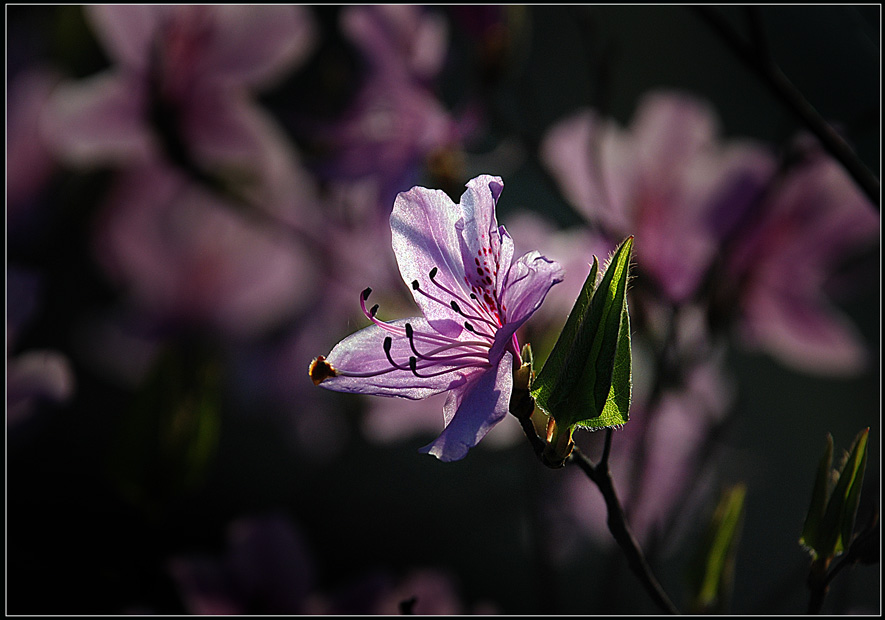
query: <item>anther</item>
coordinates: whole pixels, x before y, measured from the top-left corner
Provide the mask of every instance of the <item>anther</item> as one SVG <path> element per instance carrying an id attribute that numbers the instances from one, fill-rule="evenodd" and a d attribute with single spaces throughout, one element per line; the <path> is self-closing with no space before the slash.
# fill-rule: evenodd
<path id="1" fill-rule="evenodd" d="M 413 290 L 419 290 L 420 286 L 418 280 L 413 280 L 413 282 L 411 284 Z"/>
<path id="2" fill-rule="evenodd" d="M 376 304 L 370 309 L 370 314 L 373 318 L 375 316 L 379 308 L 379 306 L 380 305 Z"/>
<path id="3" fill-rule="evenodd" d="M 474 327 L 468 322 L 465 321 L 464 325 L 466 329 L 467 329 L 470 331 L 475 333 L 476 331 Z"/>
<path id="4" fill-rule="evenodd" d="M 364 301 L 367 300 L 372 291 L 372 289 L 368 287 L 367 288 L 363 290 L 361 294 Z"/>
<path id="5" fill-rule="evenodd" d="M 389 336 L 384 339 L 383 345 L 384 351 L 390 364 L 394 367 L 398 369 L 402 369 L 402 367 L 396 363 L 393 359 L 391 355 L 392 341 L 392 337 Z"/>
<path id="6" fill-rule="evenodd" d="M 438 271 L 437 267 L 433 267 L 429 273 L 429 277 L 432 279 L 435 277 Z"/>
<path id="7" fill-rule="evenodd" d="M 410 356 L 409 359 L 409 367 L 413 374 L 420 377 L 422 375 L 418 375 L 417 370 L 417 358 L 414 356 Z"/>
<path id="8" fill-rule="evenodd" d="M 454 311 L 460 314 L 461 312 L 460 308 L 457 303 L 453 300 L 449 303 Z"/>
<path id="9" fill-rule="evenodd" d="M 411 324 L 406 322 L 405 326 L 405 330 L 406 336 L 409 340 L 412 340 L 413 336 L 413 329 Z"/>

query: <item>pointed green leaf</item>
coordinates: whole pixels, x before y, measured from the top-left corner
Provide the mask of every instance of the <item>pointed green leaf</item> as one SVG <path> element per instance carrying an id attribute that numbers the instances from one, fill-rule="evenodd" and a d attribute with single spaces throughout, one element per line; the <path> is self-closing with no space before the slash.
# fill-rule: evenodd
<path id="1" fill-rule="evenodd" d="M 628 421 L 632 390 L 632 362 L 630 324 L 629 315 L 625 298 L 621 315 L 621 323 L 618 338 L 618 342 L 612 375 L 610 391 L 600 417 L 578 423 L 581 426 L 592 428 L 603 428 L 621 425 Z"/>
<path id="2" fill-rule="evenodd" d="M 854 441 L 848 461 L 840 476 L 840 482 L 845 475 L 851 476 L 850 483 L 846 485 L 845 500 L 841 515 L 840 534 L 843 547 L 847 549 L 851 543 L 865 472 L 866 463 L 869 427 L 858 434 Z"/>
<path id="3" fill-rule="evenodd" d="M 696 562 L 696 570 L 694 578 L 695 596 L 693 604 L 695 613 L 722 613 L 729 597 L 733 581 L 735 556 L 743 519 L 746 488 L 744 484 L 738 484 L 723 492 L 699 552 Z"/>
<path id="4" fill-rule="evenodd" d="M 865 429 L 858 434 L 846 459 L 838 474 L 838 480 L 830 496 L 819 530 L 817 551 L 820 557 L 832 557 L 841 553 L 848 547 L 853 531 L 860 491 L 862 486 L 866 461 L 866 448 L 869 429 Z"/>
<path id="5" fill-rule="evenodd" d="M 820 542 L 819 537 L 820 523 L 824 516 L 829 495 L 831 475 L 833 450 L 833 437 L 828 433 L 826 437 L 827 444 L 823 455 L 820 461 L 812 492 L 811 500 L 799 542 L 809 550 L 816 557 Z"/>
<path id="6" fill-rule="evenodd" d="M 631 379 L 629 317 L 626 304 L 626 293 L 633 242 L 633 237 L 628 237 L 617 249 L 611 258 L 598 286 L 594 286 L 598 267 L 596 259 L 562 332 L 544 366 L 533 383 L 532 394 L 538 405 L 564 429 L 577 425 L 594 428 L 617 426 L 626 423 L 629 404 Z"/>

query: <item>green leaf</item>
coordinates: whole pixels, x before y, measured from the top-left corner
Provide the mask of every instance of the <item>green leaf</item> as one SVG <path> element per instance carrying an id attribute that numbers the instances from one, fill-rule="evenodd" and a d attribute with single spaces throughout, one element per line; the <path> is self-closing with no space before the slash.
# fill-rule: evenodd
<path id="1" fill-rule="evenodd" d="M 868 438 L 869 428 L 866 428 L 858 434 L 854 441 L 847 465 L 840 476 L 840 483 L 850 465 L 851 482 L 847 486 L 840 528 L 841 532 L 841 541 L 845 549 L 851 545 L 852 539 L 866 467 Z M 834 493 L 838 490 L 838 486 Z"/>
<path id="2" fill-rule="evenodd" d="M 867 455 L 867 443 L 869 428 L 861 431 L 855 438 L 850 451 L 838 471 L 827 471 L 827 477 L 834 476 L 838 479 L 827 500 L 825 509 L 821 512 L 820 507 L 819 490 L 821 475 L 819 471 L 809 512 L 811 524 L 806 516 L 806 524 L 800 541 L 812 548 L 815 559 L 827 560 L 844 552 L 851 543 L 865 470 Z M 828 447 L 823 460 L 832 459 L 832 440 L 828 436 Z M 815 515 L 810 514 L 813 507 Z M 831 466 L 828 461 L 827 470 Z"/>
<path id="3" fill-rule="evenodd" d="M 633 242 L 632 235 L 619 246 L 610 260 L 599 285 L 595 287 L 598 265 L 595 257 L 589 274 L 553 350 L 533 383 L 532 394 L 538 406 L 555 420 L 562 429 L 575 427 L 604 428 L 625 424 L 628 418 L 631 384 L 631 362 L 629 317 L 626 300 L 626 293 Z"/>
<path id="4" fill-rule="evenodd" d="M 824 453 L 820 461 L 812 492 L 811 500 L 799 542 L 809 550 L 815 557 L 820 544 L 819 537 L 820 525 L 825 513 L 831 485 L 831 474 L 833 450 L 833 437 L 828 433 L 826 437 L 827 443 Z"/>
<path id="5" fill-rule="evenodd" d="M 722 613 L 730 595 L 733 582 L 735 556 L 743 520 L 746 486 L 739 483 L 723 492 L 705 536 L 696 561 L 694 609 L 695 613 Z"/>

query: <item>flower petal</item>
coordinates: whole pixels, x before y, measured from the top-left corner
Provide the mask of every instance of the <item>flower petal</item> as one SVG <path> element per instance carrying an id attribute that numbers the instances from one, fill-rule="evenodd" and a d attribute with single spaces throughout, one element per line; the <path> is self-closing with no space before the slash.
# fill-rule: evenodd
<path id="1" fill-rule="evenodd" d="M 85 7 L 86 18 L 107 52 L 112 59 L 130 69 L 138 71 L 146 70 L 150 57 L 152 43 L 164 20 L 174 7 L 150 5 L 123 5 L 99 4 Z"/>
<path id="2" fill-rule="evenodd" d="M 419 399 L 461 386 L 467 382 L 469 376 L 484 369 L 477 367 L 467 366 L 442 374 L 438 374 L 444 367 L 438 365 L 432 369 L 435 376 L 418 376 L 409 369 L 409 357 L 414 355 L 407 337 L 394 335 L 376 325 L 372 325 L 347 337 L 335 346 L 325 360 L 333 367 L 333 374 L 318 384 L 334 391 L 385 396 L 396 396 L 413 399 Z M 406 323 L 411 323 L 416 332 L 432 332 L 433 330 L 423 318 L 414 317 L 392 321 L 388 325 L 402 330 Z M 389 358 L 384 348 L 384 340 L 393 335 Z M 391 357 L 402 369 L 392 368 Z M 362 376 L 350 376 L 346 373 L 357 373 Z"/>
<path id="3" fill-rule="evenodd" d="M 543 256 L 537 251 L 532 251 L 519 258 L 510 268 L 507 274 L 500 301 L 506 308 L 507 323 L 520 325 L 536 311 L 543 301 L 552 286 L 563 281 L 564 273 L 559 263 Z"/>
<path id="4" fill-rule="evenodd" d="M 510 342 L 511 337 L 516 331 L 541 305 L 552 286 L 563 281 L 564 273 L 559 263 L 546 258 L 535 250 L 519 258 L 511 267 L 507 275 L 500 300 L 502 308 L 506 308 L 506 322 L 496 333 L 495 342 L 489 354 L 489 359 L 493 363 Z"/>
<path id="5" fill-rule="evenodd" d="M 467 268 L 472 268 L 476 259 L 482 260 L 485 255 L 498 259 L 500 252 L 500 235 L 495 213 L 496 203 L 503 189 L 503 183 L 500 177 L 481 175 L 468 182 L 467 187 L 461 198 L 460 205 L 462 216 L 456 225 L 461 237 L 462 264 Z M 509 268 L 509 264 L 501 267 L 505 270 Z"/>
<path id="6" fill-rule="evenodd" d="M 505 351 L 498 365 L 478 374 L 468 383 L 450 393 L 444 409 L 447 426 L 437 439 L 419 451 L 433 455 L 445 462 L 460 460 L 474 446 L 499 422 L 508 414 L 510 397 L 512 389 L 513 355 Z"/>
<path id="7" fill-rule="evenodd" d="M 448 336 L 454 336 L 462 332 L 462 318 L 447 305 L 432 300 L 414 289 L 413 282 L 417 282 L 428 293 L 438 292 L 428 274 L 435 269 L 435 280 L 442 286 L 459 293 L 464 291 L 464 266 L 461 254 L 461 244 L 456 225 L 461 216 L 461 211 L 443 191 L 415 187 L 407 192 L 400 193 L 396 198 L 390 220 L 392 235 L 392 245 L 403 280 L 412 288 L 415 300 L 424 315 L 437 331 Z"/>
<path id="8" fill-rule="evenodd" d="M 211 72 L 214 76 L 227 78 L 234 82 L 251 86 L 262 86 L 278 77 L 304 59 L 316 41 L 316 28 L 309 8 L 304 6 L 282 5 L 223 5 L 213 7 L 217 32 L 205 51 Z"/>
<path id="9" fill-rule="evenodd" d="M 113 72 L 105 72 L 78 82 L 59 85 L 49 101 L 43 121 L 43 131 L 48 141 L 62 156 L 77 164 L 100 164 L 134 160 L 147 161 L 156 151 L 156 146 L 146 124 L 144 85 L 128 76 Z"/>

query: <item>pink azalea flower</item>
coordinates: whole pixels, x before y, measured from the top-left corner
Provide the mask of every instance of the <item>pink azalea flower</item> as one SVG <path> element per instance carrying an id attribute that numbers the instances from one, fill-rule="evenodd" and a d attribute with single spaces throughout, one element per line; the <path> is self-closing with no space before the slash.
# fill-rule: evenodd
<path id="1" fill-rule="evenodd" d="M 544 139 L 541 156 L 567 198 L 589 221 L 615 239 L 633 234 L 638 267 L 651 275 L 668 299 L 678 303 L 687 300 L 697 289 L 720 245 L 720 220 L 735 217 L 751 206 L 775 171 L 775 159 L 765 148 L 747 141 L 721 142 L 717 117 L 707 105 L 689 96 L 667 92 L 654 92 L 642 99 L 629 128 L 624 130 L 613 121 L 599 118 L 593 110 L 583 110 L 555 125 Z"/>
<path id="2" fill-rule="evenodd" d="M 785 363 L 808 372 L 831 374 L 851 374 L 860 371 L 870 357 L 855 326 L 836 307 L 827 294 L 827 284 L 843 260 L 874 248 L 880 237 L 880 218 L 878 212 L 839 164 L 814 145 L 806 152 L 802 161 L 777 182 L 760 208 L 757 223 L 742 232 L 727 260 L 726 275 L 720 288 L 725 288 L 723 302 L 730 305 L 736 297 L 740 315 L 739 331 L 746 345 L 767 351 Z"/>
<path id="3" fill-rule="evenodd" d="M 309 10 L 302 6 L 168 5 L 98 5 L 86 7 L 86 16 L 114 65 L 109 69 L 83 80 L 59 86 L 44 120 L 44 133 L 58 152 L 74 164 L 154 164 L 161 156 L 210 176 L 236 172 L 236 178 L 258 179 L 261 186 L 281 183 L 290 167 L 281 170 L 280 133 L 269 116 L 250 99 L 251 92 L 269 85 L 297 65 L 312 47 L 315 36 Z"/>
<path id="4" fill-rule="evenodd" d="M 96 251 L 98 260 L 112 279 L 126 289 L 137 306 L 159 322 L 217 329 L 235 338 L 250 338 L 281 323 L 307 304 L 316 283 L 312 258 L 302 244 L 243 217 L 235 204 L 227 204 L 219 197 L 169 168 L 147 167 L 129 170 L 121 176 L 97 222 Z"/>
<path id="5" fill-rule="evenodd" d="M 464 132 L 431 90 L 431 83 L 441 70 L 448 47 L 448 27 L 444 16 L 419 6 L 405 5 L 346 6 L 341 15 L 341 30 L 359 51 L 368 68 L 360 89 L 344 114 L 330 123 L 311 122 L 308 132 L 331 154 L 320 166 L 322 175 L 334 178 L 356 179 L 372 176 L 382 184 L 381 207 L 386 210 L 397 192 L 413 184 L 421 165 L 434 153 L 459 143 Z"/>
<path id="6" fill-rule="evenodd" d="M 29 271 L 13 267 L 7 267 L 7 314 L 6 321 L 7 343 L 7 376 L 6 393 L 7 403 L 6 422 L 8 427 L 27 419 L 41 403 L 61 404 L 73 398 L 77 383 L 72 364 L 67 357 L 58 351 L 50 349 L 30 349 L 17 352 L 16 347 L 23 329 L 31 318 L 38 304 L 40 283 L 39 276 Z"/>
<path id="7" fill-rule="evenodd" d="M 40 133 L 40 117 L 58 78 L 53 70 L 41 66 L 21 73 L 10 83 L 7 106 L 7 192 L 7 220 L 12 225 L 25 218 L 31 201 L 47 183 L 55 168 L 55 162 Z"/>
<path id="8" fill-rule="evenodd" d="M 313 563 L 301 533 L 289 519 L 280 515 L 240 518 L 229 526 L 227 552 L 221 557 L 194 555 L 174 557 L 169 563 L 169 570 L 181 593 L 184 604 L 190 613 L 198 615 L 289 614 L 302 614 L 307 597 L 313 586 Z"/>
<path id="9" fill-rule="evenodd" d="M 826 296 L 824 284 L 845 257 L 869 248 L 879 235 L 879 219 L 874 208 L 835 161 L 820 151 L 779 175 L 776 160 L 768 150 L 749 141 L 720 139 L 716 115 L 707 105 L 686 95 L 657 91 L 644 97 L 628 130 L 586 109 L 554 126 L 543 141 L 542 156 L 565 196 L 589 221 L 615 240 L 626 234 L 635 234 L 639 281 L 651 283 L 636 310 L 653 313 L 662 301 L 683 306 L 700 301 L 711 304 L 712 323 L 720 326 L 723 315 L 735 326 L 743 344 L 767 351 L 786 364 L 805 371 L 835 374 L 858 372 L 868 356 L 855 329 Z"/>
<path id="10" fill-rule="evenodd" d="M 445 429 L 435 441 L 421 449 L 445 461 L 461 460 L 508 412 L 514 366 L 522 362 L 515 331 L 538 309 L 551 287 L 562 280 L 561 266 L 533 251 L 513 261 L 513 242 L 504 228 L 497 225 L 495 207 L 503 187 L 501 178 L 485 175 L 470 180 L 458 206 L 442 191 L 416 187 L 397 196 L 390 220 L 394 249 L 401 274 L 424 316 L 385 322 L 376 317 L 377 307 L 365 308 L 371 289 L 362 292 L 361 307 L 372 325 L 342 340 L 327 357 L 317 357 L 310 366 L 310 375 L 316 384 L 337 391 L 418 399 L 448 391 L 444 409 Z"/>

